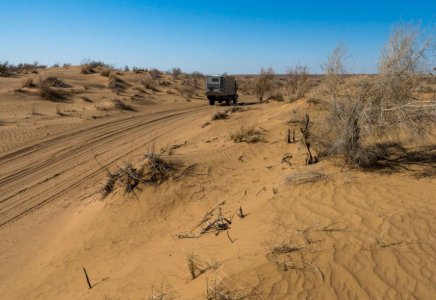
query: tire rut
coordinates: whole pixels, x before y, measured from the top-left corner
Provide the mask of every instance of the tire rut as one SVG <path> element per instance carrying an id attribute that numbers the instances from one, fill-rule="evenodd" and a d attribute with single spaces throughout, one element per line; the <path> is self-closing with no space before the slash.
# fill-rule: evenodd
<path id="1" fill-rule="evenodd" d="M 18 218 L 48 202 L 58 197 L 64 192 L 88 180 L 102 175 L 102 168 L 106 168 L 132 153 L 154 139 L 172 131 L 210 113 L 209 107 L 198 107 L 182 110 L 168 110 L 146 115 L 136 116 L 117 120 L 74 132 L 45 141 L 8 154 L 0 158 L 0 167 L 5 175 L 0 180 L 0 226 Z M 153 134 L 153 138 L 147 138 L 149 134 Z M 97 152 L 98 162 L 94 158 Z M 132 141 L 136 142 L 134 148 Z"/>

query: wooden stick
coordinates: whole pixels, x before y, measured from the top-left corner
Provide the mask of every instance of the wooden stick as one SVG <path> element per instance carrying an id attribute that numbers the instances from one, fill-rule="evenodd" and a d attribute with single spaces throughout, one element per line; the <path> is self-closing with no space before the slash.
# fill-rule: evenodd
<path id="1" fill-rule="evenodd" d="M 92 287 L 92 285 L 91 284 L 85 268 L 83 267 L 84 272 L 86 277 L 87 283 L 89 287 L 90 290 Z"/>
<path id="2" fill-rule="evenodd" d="M 230 238 L 229 233 L 230 232 L 226 231 L 228 237 L 231 242 L 231 243 L 235 243 L 233 242 L 237 240 L 238 239 L 233 240 Z"/>

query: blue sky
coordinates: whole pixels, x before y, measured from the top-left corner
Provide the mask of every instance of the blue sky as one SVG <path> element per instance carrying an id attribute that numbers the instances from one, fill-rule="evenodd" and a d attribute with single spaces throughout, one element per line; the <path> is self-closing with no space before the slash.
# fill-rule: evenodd
<path id="1" fill-rule="evenodd" d="M 261 67 L 271 67 L 279 74 L 298 63 L 309 66 L 312 73 L 321 73 L 320 65 L 341 40 L 346 44 L 356 60 L 355 72 L 374 72 L 381 47 L 387 39 L 392 25 L 400 20 L 422 20 L 424 27 L 434 24 L 436 17 L 436 1 L 297 1 L 233 1 L 223 0 L 179 1 L 89 0 L 65 1 L 61 0 L 55 1 L 0 0 L 0 60 L 13 63 L 38 61 L 49 66 L 57 62 L 77 64 L 85 58 L 102 61 L 121 67 L 125 65 L 167 70 L 177 66 L 187 72 L 200 71 L 206 74 L 213 74 L 227 72 L 231 74 L 249 74 L 258 73 Z"/>

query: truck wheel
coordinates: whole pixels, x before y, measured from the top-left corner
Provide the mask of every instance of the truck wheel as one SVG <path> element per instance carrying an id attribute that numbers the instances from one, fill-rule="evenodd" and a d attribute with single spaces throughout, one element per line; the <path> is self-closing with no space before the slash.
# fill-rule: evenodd
<path id="1" fill-rule="evenodd" d="M 209 99 L 209 104 L 213 106 L 215 103 L 215 99 Z"/>
<path id="2" fill-rule="evenodd" d="M 226 98 L 226 106 L 230 106 L 230 98 Z"/>
<path id="3" fill-rule="evenodd" d="M 236 95 L 233 99 L 233 105 L 237 105 L 238 103 L 238 95 Z"/>

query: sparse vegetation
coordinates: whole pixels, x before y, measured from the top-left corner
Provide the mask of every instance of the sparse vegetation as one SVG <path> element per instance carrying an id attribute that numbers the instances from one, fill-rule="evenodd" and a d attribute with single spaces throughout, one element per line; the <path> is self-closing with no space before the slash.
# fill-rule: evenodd
<path id="1" fill-rule="evenodd" d="M 181 69 L 179 68 L 172 68 L 171 75 L 172 73 L 173 78 L 175 78 L 175 79 L 179 77 L 182 73 Z"/>
<path id="2" fill-rule="evenodd" d="M 37 87 L 39 95 L 44 99 L 56 102 L 59 101 L 65 101 L 66 99 L 66 93 L 51 88 L 54 86 L 57 87 L 63 87 L 64 85 L 57 77 L 53 76 L 40 77 L 37 83 Z"/>
<path id="3" fill-rule="evenodd" d="M 227 113 L 228 112 L 218 111 L 216 110 L 214 114 L 212 116 L 211 121 L 218 120 L 227 119 L 229 117 Z"/>
<path id="4" fill-rule="evenodd" d="M 287 100 L 292 101 L 304 97 L 309 87 L 308 80 L 309 68 L 306 66 L 302 66 L 298 64 L 295 68 L 288 68 L 285 88 L 287 96 Z"/>
<path id="5" fill-rule="evenodd" d="M 143 88 L 154 90 L 156 89 L 156 82 L 154 78 L 149 74 L 147 73 L 143 78 L 142 76 L 140 83 L 145 87 Z"/>
<path id="6" fill-rule="evenodd" d="M 22 87 L 30 88 L 35 86 L 34 81 L 35 80 L 31 77 L 27 77 L 22 79 Z"/>
<path id="7" fill-rule="evenodd" d="M 295 173 L 291 174 L 286 177 L 286 182 L 291 183 L 298 185 L 303 184 L 314 183 L 323 180 L 327 180 L 330 178 L 325 174 L 324 173 L 317 171 L 312 170 L 303 172 L 297 173 Z"/>
<path id="8" fill-rule="evenodd" d="M 416 86 L 421 74 L 427 74 L 430 69 L 427 53 L 436 49 L 436 41 L 434 36 L 426 34 L 420 30 L 420 24 L 401 22 L 393 27 L 390 35 L 382 51 L 378 66 L 378 74 L 370 77 L 366 76 L 359 76 L 348 80 L 348 84 L 340 90 L 340 81 L 343 75 L 347 73 L 346 60 L 349 56 L 342 43 L 330 54 L 328 62 L 323 67 L 326 73 L 325 84 L 331 97 L 326 103 L 328 112 L 323 127 L 328 129 L 328 133 L 319 128 L 320 136 L 317 147 L 320 153 L 327 155 L 340 155 L 344 157 L 346 163 L 362 166 L 373 166 L 380 160 L 386 158 L 385 153 L 378 143 L 373 142 L 382 138 L 398 138 L 402 135 L 410 139 L 420 138 L 433 129 L 436 122 L 436 103 L 428 101 L 421 101 L 416 94 Z"/>
<path id="9" fill-rule="evenodd" d="M 266 70 L 262 68 L 261 69 L 260 74 L 259 74 L 254 83 L 254 90 L 257 97 L 262 104 L 265 94 L 271 90 L 273 86 L 274 75 L 274 71 L 271 67 Z"/>
<path id="10" fill-rule="evenodd" d="M 195 87 L 191 85 L 191 82 L 187 81 L 183 83 L 185 84 L 179 85 L 176 88 L 180 95 L 188 100 L 190 100 L 195 93 Z"/>
<path id="11" fill-rule="evenodd" d="M 260 132 L 255 130 L 254 127 L 250 127 L 246 128 L 242 127 L 241 128 L 230 133 L 230 139 L 237 143 L 240 142 L 255 143 L 261 141 L 262 139 Z"/>
<path id="12" fill-rule="evenodd" d="M 112 70 L 109 68 L 104 68 L 100 71 L 100 75 L 105 77 L 109 77 L 110 74 Z"/>
<path id="13" fill-rule="evenodd" d="M 112 91 L 118 94 L 119 93 L 125 91 L 127 85 L 124 82 L 124 81 L 119 78 L 113 73 L 112 72 L 109 76 L 108 88 Z"/>
<path id="14" fill-rule="evenodd" d="M 112 99 L 111 101 L 114 105 L 116 109 L 122 110 L 133 111 L 137 111 L 131 106 L 126 104 L 120 100 L 118 99 Z"/>
<path id="15" fill-rule="evenodd" d="M 8 65 L 8 61 L 4 62 L 0 62 L 0 76 L 5 76 L 9 75 Z"/>

